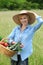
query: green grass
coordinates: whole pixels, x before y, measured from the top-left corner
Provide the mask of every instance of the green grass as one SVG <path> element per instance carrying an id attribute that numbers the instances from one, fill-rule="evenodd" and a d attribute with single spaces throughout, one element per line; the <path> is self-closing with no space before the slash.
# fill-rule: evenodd
<path id="1" fill-rule="evenodd" d="M 29 58 L 29 64 L 32 65 L 43 65 L 43 24 L 40 29 L 36 32 L 33 38 L 33 53 Z M 18 13 L 20 11 L 0 11 L 0 36 L 4 37 L 3 38 L 8 36 L 12 30 L 16 25 L 13 21 L 12 18 L 12 16 Z M 1 54 L 0 55 L 0 65 L 10 65 L 10 59 L 7 57 Z M 43 19 L 43 10 L 32 10 L 34 11 L 38 14 L 42 16 Z"/>

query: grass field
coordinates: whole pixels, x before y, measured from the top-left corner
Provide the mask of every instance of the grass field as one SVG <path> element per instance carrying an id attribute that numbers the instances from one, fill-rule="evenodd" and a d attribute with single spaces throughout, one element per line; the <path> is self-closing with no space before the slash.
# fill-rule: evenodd
<path id="1" fill-rule="evenodd" d="M 35 34 L 33 38 L 33 53 L 29 58 L 29 65 L 43 65 L 43 24 L 40 28 Z M 12 18 L 12 16 L 18 13 L 20 11 L 0 11 L 0 36 L 4 37 L 3 38 L 8 36 L 12 30 L 16 25 L 13 21 Z M 7 57 L 1 54 L 0 55 L 0 65 L 10 65 L 10 59 Z M 33 10 L 33 11 L 42 16 L 43 19 L 43 10 Z"/>

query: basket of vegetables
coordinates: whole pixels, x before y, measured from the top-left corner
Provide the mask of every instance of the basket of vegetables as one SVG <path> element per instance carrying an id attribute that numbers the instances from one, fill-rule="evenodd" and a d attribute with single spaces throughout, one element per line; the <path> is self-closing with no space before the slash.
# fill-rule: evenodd
<path id="1" fill-rule="evenodd" d="M 20 43 L 19 42 L 15 44 L 9 46 L 9 44 L 5 42 L 0 41 L 0 52 L 1 54 L 5 54 L 6 56 L 11 57 L 19 51 L 23 50 L 20 48 Z"/>

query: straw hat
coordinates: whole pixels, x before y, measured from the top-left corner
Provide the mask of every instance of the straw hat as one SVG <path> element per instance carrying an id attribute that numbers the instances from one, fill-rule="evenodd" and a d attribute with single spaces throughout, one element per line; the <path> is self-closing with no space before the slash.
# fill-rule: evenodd
<path id="1" fill-rule="evenodd" d="M 23 10 L 18 14 L 13 16 L 13 19 L 15 23 L 20 25 L 21 23 L 19 19 L 19 16 L 23 14 L 25 14 L 29 16 L 29 24 L 31 24 L 35 22 L 35 17 L 34 13 L 30 12 L 32 11 Z"/>

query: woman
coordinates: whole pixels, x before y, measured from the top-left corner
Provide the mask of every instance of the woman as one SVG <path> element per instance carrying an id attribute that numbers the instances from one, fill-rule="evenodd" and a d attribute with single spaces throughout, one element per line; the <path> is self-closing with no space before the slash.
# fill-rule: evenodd
<path id="1" fill-rule="evenodd" d="M 8 39 L 9 44 L 15 44 L 20 41 L 21 45 L 19 46 L 23 49 L 21 50 L 23 51 L 19 52 L 12 57 L 11 58 L 11 65 L 28 65 L 29 64 L 28 61 L 28 57 L 32 54 L 33 50 L 32 45 L 32 40 L 35 32 L 40 28 L 43 23 L 43 22 L 42 18 L 35 13 L 30 11 L 22 10 L 20 13 L 14 16 L 13 17 L 14 22 L 17 24 L 18 24 L 18 26 L 14 28 L 10 35 L 8 37 L 9 41 Z M 39 22 L 33 26 L 30 24 L 33 24 L 35 21 L 36 20 Z"/>

